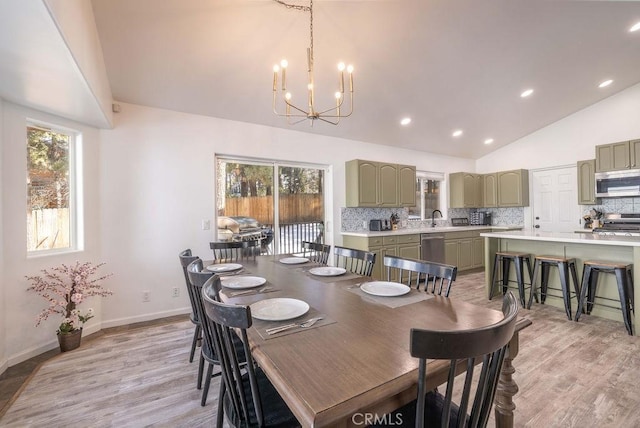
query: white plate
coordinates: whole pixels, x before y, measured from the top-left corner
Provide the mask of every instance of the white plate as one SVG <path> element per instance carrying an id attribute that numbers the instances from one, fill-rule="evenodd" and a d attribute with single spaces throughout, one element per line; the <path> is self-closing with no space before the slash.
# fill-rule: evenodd
<path id="1" fill-rule="evenodd" d="M 305 257 L 286 257 L 288 258 L 283 258 L 279 260 L 280 263 L 287 264 L 299 264 L 306 263 L 310 260 L 309 259 Z"/>
<path id="2" fill-rule="evenodd" d="M 217 272 L 228 272 L 237 270 L 242 269 L 243 266 L 241 264 L 233 263 L 223 263 L 219 264 L 215 264 L 207 266 L 206 269 L 210 271 Z"/>
<path id="3" fill-rule="evenodd" d="M 371 282 L 367 282 L 361 285 L 361 290 L 369 294 L 379 296 L 391 297 L 396 296 L 400 296 L 406 294 L 410 291 L 409 287 L 403 284 L 395 282 L 381 281 L 373 281 Z"/>
<path id="4" fill-rule="evenodd" d="M 301 316 L 309 311 L 309 305 L 305 302 L 297 299 L 287 298 L 273 298 L 262 300 L 250 305 L 252 317 L 257 319 L 269 321 L 279 321 L 292 319 Z"/>
<path id="5" fill-rule="evenodd" d="M 257 287 L 266 283 L 266 279 L 261 277 L 253 276 L 237 276 L 233 277 L 227 277 L 222 279 L 221 282 L 224 287 L 232 289 L 241 289 Z"/>
<path id="6" fill-rule="evenodd" d="M 322 267 L 318 267 L 310 269 L 309 272 L 314 275 L 321 276 L 337 276 L 342 275 L 346 273 L 346 268 L 336 267 L 324 266 Z"/>

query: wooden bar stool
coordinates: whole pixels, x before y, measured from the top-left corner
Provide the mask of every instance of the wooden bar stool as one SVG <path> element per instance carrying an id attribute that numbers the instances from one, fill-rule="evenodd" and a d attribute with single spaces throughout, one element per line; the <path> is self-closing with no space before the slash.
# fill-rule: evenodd
<path id="1" fill-rule="evenodd" d="M 530 281 L 532 277 L 532 269 L 530 261 L 531 255 L 530 253 L 498 251 L 495 255 L 489 295 L 489 300 L 492 300 L 494 287 L 497 279 L 499 266 L 502 265 L 502 294 L 505 295 L 508 289 L 510 265 L 513 261 L 516 271 L 516 281 L 518 285 L 520 303 L 523 308 L 526 308 L 524 273 L 524 264 L 525 260 Z"/>
<path id="2" fill-rule="evenodd" d="M 623 318 L 625 326 L 629 335 L 633 335 L 633 331 L 631 319 L 631 312 L 634 311 L 634 294 L 632 273 L 633 265 L 622 262 L 594 261 L 585 261 L 579 301 L 575 321 L 578 322 L 586 302 L 586 313 L 590 314 L 593 307 L 596 291 L 599 272 L 615 274 Z"/>
<path id="3" fill-rule="evenodd" d="M 580 294 L 576 268 L 576 262 L 574 258 L 568 258 L 561 256 L 538 255 L 534 259 L 534 265 L 531 291 L 527 308 L 531 307 L 534 295 L 537 297 L 537 279 L 540 271 L 542 271 L 540 291 L 541 290 L 540 302 L 544 305 L 547 295 L 550 266 L 556 266 L 558 269 L 566 314 L 569 320 L 572 320 L 571 303 L 571 294 L 569 290 L 569 273 L 571 273 L 571 277 L 573 281 L 576 300 Z"/>

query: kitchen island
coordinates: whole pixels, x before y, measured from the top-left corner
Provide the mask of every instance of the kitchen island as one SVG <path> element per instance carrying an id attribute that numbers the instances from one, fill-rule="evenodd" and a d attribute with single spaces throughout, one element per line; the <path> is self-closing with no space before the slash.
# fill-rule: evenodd
<path id="1" fill-rule="evenodd" d="M 519 231 L 487 232 L 480 235 L 485 238 L 485 279 L 487 294 L 491 288 L 491 276 L 496 251 L 514 251 L 531 253 L 532 259 L 537 255 L 551 255 L 575 258 L 578 272 L 578 281 L 582 280 L 583 262 L 587 260 L 597 260 L 634 263 L 633 278 L 640 278 L 640 237 L 608 236 L 584 233 L 559 233 L 522 230 Z M 601 275 L 591 316 L 598 316 L 622 322 L 622 316 L 616 282 L 614 275 Z M 564 308 L 557 270 L 552 269 L 549 276 L 549 286 L 546 304 Z M 640 311 L 632 315 L 633 326 L 640 325 Z M 574 316 L 578 305 L 576 296 L 572 295 L 571 305 Z M 514 268 L 509 279 L 515 280 Z M 637 290 L 639 282 L 635 281 L 633 290 Z M 583 315 L 580 322 L 585 321 L 589 316 Z M 525 274 L 525 282 L 529 282 L 528 274 Z M 634 295 L 638 298 L 639 292 L 635 291 Z M 603 299 L 611 299 L 616 301 L 608 301 Z M 569 287 L 573 291 L 573 284 Z"/>

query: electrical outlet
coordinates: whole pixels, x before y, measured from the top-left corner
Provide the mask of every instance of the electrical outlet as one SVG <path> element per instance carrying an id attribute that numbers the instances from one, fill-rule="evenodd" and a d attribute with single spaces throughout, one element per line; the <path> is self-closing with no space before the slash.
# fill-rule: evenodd
<path id="1" fill-rule="evenodd" d="M 365 230 L 368 229 L 368 225 L 366 220 L 363 220 L 362 224 L 362 228 Z"/>
<path id="2" fill-rule="evenodd" d="M 145 302 L 150 302 L 150 291 L 147 290 L 142 292 L 142 301 Z"/>
<path id="3" fill-rule="evenodd" d="M 205 220 L 204 218 L 201 222 L 202 231 L 203 230 L 210 230 L 211 227 L 210 220 Z M 176 297 L 175 295 L 174 297 Z"/>
<path id="4" fill-rule="evenodd" d="M 179 297 L 180 294 L 179 289 L 178 287 L 173 287 L 172 292 L 172 297 L 177 298 L 175 297 Z"/>

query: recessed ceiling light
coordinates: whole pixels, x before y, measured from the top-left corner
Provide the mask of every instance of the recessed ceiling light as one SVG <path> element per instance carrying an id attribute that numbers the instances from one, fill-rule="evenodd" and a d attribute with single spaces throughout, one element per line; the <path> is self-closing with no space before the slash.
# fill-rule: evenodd
<path id="1" fill-rule="evenodd" d="M 462 135 L 463 133 L 463 131 L 461 130 L 455 130 L 452 134 L 453 137 L 458 137 Z"/>
<path id="2" fill-rule="evenodd" d="M 534 92 L 533 89 L 528 89 L 524 91 L 523 91 L 520 96 L 524 98 L 529 96 Z"/>
<path id="3" fill-rule="evenodd" d="M 604 81 L 598 85 L 600 89 L 608 86 L 614 81 L 610 79 Z"/>
<path id="4" fill-rule="evenodd" d="M 638 22 L 629 29 L 629 32 L 634 32 L 640 30 L 640 22 Z"/>
<path id="5" fill-rule="evenodd" d="M 484 143 L 486 145 L 492 144 L 494 141 L 494 139 L 493 138 L 489 138 L 485 140 Z"/>
<path id="6" fill-rule="evenodd" d="M 406 117 L 402 119 L 400 123 L 404 126 L 408 125 L 413 120 L 409 117 Z"/>

